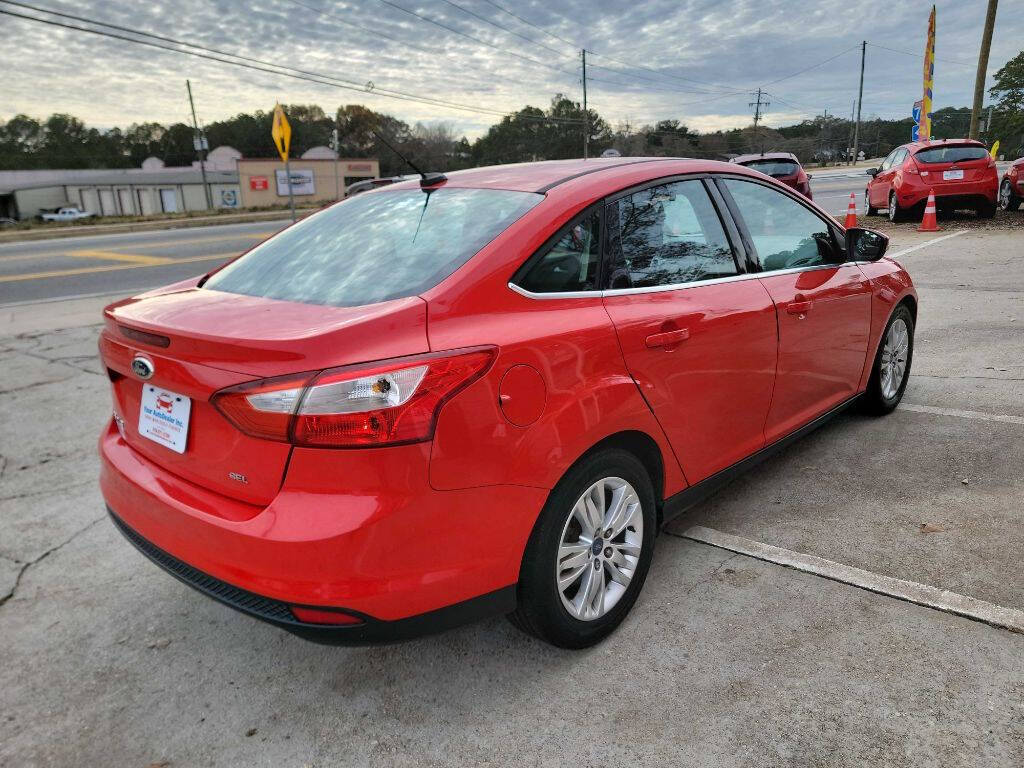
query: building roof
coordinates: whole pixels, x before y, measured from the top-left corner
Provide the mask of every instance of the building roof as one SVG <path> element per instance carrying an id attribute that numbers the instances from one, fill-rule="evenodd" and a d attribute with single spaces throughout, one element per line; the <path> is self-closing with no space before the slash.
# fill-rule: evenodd
<path id="1" fill-rule="evenodd" d="M 0 194 L 8 194 L 20 190 L 70 186 L 121 186 L 134 185 L 151 186 L 202 183 L 202 174 L 199 168 L 181 168 L 164 170 L 142 171 L 138 169 L 100 170 L 87 174 L 77 174 L 69 177 L 29 183 L 9 183 L 0 188 Z M 206 170 L 207 183 L 238 183 L 239 177 L 237 171 L 218 171 Z"/>

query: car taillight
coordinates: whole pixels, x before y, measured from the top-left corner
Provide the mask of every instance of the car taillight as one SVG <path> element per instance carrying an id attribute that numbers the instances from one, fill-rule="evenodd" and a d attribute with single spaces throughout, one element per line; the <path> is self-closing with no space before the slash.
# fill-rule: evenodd
<path id="1" fill-rule="evenodd" d="M 316 373 L 251 382 L 220 391 L 213 396 L 212 404 L 241 431 L 260 438 L 288 442 L 301 446 L 336 447 L 380 446 L 424 441 L 432 438 L 438 412 L 444 403 L 483 374 L 495 356 L 493 347 L 413 356 L 369 364 L 329 369 Z"/>
<path id="2" fill-rule="evenodd" d="M 915 162 L 912 157 L 908 157 L 904 164 L 902 168 L 904 172 L 915 175 L 919 174 L 919 170 Z"/>

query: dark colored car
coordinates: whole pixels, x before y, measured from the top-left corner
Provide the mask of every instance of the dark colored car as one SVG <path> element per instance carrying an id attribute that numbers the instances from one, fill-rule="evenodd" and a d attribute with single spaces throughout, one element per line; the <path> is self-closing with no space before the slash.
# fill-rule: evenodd
<path id="1" fill-rule="evenodd" d="M 937 207 L 941 212 L 962 208 L 974 209 L 980 218 L 990 218 L 995 214 L 999 184 L 995 162 L 985 145 L 978 141 L 966 139 L 945 139 L 910 143 L 896 148 L 885 159 L 880 167 L 868 169 L 866 173 L 872 177 L 865 191 L 865 210 L 869 216 L 886 209 L 890 221 L 901 221 L 911 217 L 920 218 L 930 192 L 934 191 Z"/>
<path id="2" fill-rule="evenodd" d="M 732 158 L 730 162 L 742 165 L 765 174 L 796 190 L 809 199 L 813 199 L 809 182 L 812 177 L 805 172 L 796 156 L 791 153 L 781 152 L 742 155 Z"/>
<path id="3" fill-rule="evenodd" d="M 346 188 L 345 193 L 346 198 L 351 197 L 360 193 L 370 191 L 381 187 L 388 186 L 402 180 L 405 177 L 399 176 L 393 177 L 385 177 L 365 180 L 353 183 Z"/>

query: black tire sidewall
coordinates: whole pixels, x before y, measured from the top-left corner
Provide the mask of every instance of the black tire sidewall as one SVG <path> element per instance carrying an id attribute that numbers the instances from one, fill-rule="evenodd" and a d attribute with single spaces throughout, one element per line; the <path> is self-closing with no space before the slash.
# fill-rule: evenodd
<path id="1" fill-rule="evenodd" d="M 555 645 L 567 648 L 583 648 L 598 642 L 616 629 L 631 609 L 643 587 L 653 555 L 657 526 L 654 493 L 649 475 L 644 466 L 633 454 L 621 449 L 607 449 L 586 457 L 570 469 L 552 492 L 534 527 L 524 555 L 519 582 L 519 606 L 513 623 Z M 563 605 L 554 578 L 558 549 L 566 520 L 574 504 L 586 489 L 603 477 L 621 477 L 631 484 L 640 498 L 643 513 L 644 535 L 639 563 L 626 592 L 606 615 L 591 621 L 581 621 L 570 615 Z"/>

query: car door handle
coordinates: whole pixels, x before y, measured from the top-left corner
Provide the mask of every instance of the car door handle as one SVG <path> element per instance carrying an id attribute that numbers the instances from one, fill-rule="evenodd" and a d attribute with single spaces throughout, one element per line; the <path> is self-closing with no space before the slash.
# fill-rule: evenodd
<path id="1" fill-rule="evenodd" d="M 791 301 L 787 306 L 787 311 L 789 314 L 802 315 L 810 311 L 813 302 L 809 300 Z"/>
<path id="2" fill-rule="evenodd" d="M 665 348 L 674 346 L 689 338 L 689 329 L 678 329 L 652 334 L 646 337 L 645 341 L 647 348 Z"/>

